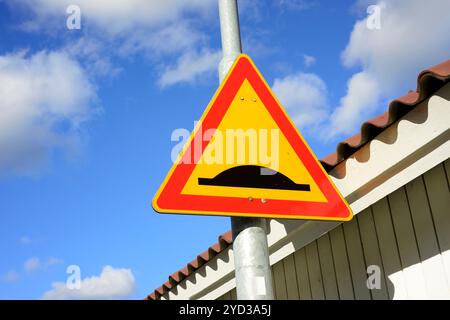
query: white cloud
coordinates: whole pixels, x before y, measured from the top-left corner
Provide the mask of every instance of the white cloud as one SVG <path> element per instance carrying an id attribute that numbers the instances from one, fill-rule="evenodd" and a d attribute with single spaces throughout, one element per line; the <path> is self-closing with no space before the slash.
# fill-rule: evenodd
<path id="1" fill-rule="evenodd" d="M 191 67 L 178 65 L 185 55 L 192 58 L 193 52 L 201 52 L 202 58 L 208 59 L 208 52 L 214 52 L 208 45 L 208 30 L 212 24 L 204 24 L 212 19 L 216 21 L 217 0 L 167 0 L 163 1 L 155 0 L 100 0 L 96 1 L 86 0 L 78 0 L 77 4 L 81 10 L 81 32 L 82 38 L 74 43 L 68 42 L 65 48 L 72 55 L 83 60 L 90 74 L 97 76 L 113 75 L 120 71 L 112 65 L 113 57 L 128 58 L 134 54 L 141 53 L 148 57 L 153 61 L 157 60 L 155 65 L 161 69 L 167 69 L 169 73 L 167 85 L 185 81 L 191 82 L 191 77 L 185 74 L 175 75 L 176 68 L 181 67 L 180 72 L 202 73 L 202 66 Z M 22 24 L 24 29 L 32 31 L 40 31 L 44 30 L 50 33 L 65 28 L 64 17 L 65 8 L 74 1 L 68 0 L 19 0 L 21 4 L 31 12 L 31 19 Z M 171 78 L 180 78 L 171 82 Z M 182 56 L 176 61 L 176 56 Z"/>
<path id="2" fill-rule="evenodd" d="M 309 67 L 315 64 L 316 63 L 316 59 L 315 57 L 310 55 L 304 54 L 303 57 L 303 62 L 305 66 L 305 67 Z"/>
<path id="3" fill-rule="evenodd" d="M 25 261 L 24 265 L 24 269 L 28 272 L 32 272 L 37 270 L 37 269 L 41 268 L 41 264 L 40 259 L 36 257 L 32 257 Z"/>
<path id="4" fill-rule="evenodd" d="M 56 282 L 52 284 L 52 289 L 44 293 L 41 299 L 58 300 L 62 300 L 95 299 L 121 299 L 130 297 L 135 292 L 135 280 L 132 271 L 129 269 L 116 269 L 110 266 L 105 266 L 99 276 L 94 276 L 86 278 L 82 280 L 80 289 L 69 289 L 64 282 Z"/>
<path id="5" fill-rule="evenodd" d="M 387 2 L 382 5 L 380 1 L 381 11 L 381 30 L 371 30 L 367 28 L 365 19 L 359 21 L 355 24 L 348 43 L 342 55 L 344 65 L 349 67 L 361 66 L 364 72 L 372 73 L 375 78 L 380 80 L 381 90 L 388 92 L 399 86 L 399 82 L 404 82 L 405 77 L 415 78 L 418 71 L 435 63 L 448 59 L 448 53 L 450 49 L 450 43 L 447 36 L 450 31 L 450 19 L 446 16 L 450 9 L 450 1 L 434 0 L 427 1 L 416 0 L 402 1 Z"/>
<path id="6" fill-rule="evenodd" d="M 60 259 L 55 257 L 50 257 L 46 260 L 44 262 L 40 259 L 37 257 L 34 257 L 27 259 L 24 264 L 24 270 L 28 272 L 32 272 L 38 270 L 44 270 L 55 265 L 62 264 L 63 260 Z"/>
<path id="7" fill-rule="evenodd" d="M 27 245 L 31 243 L 32 241 L 30 237 L 26 236 L 22 236 L 19 240 L 19 243 L 23 245 Z"/>
<path id="8" fill-rule="evenodd" d="M 363 70 L 352 76 L 348 83 L 347 95 L 341 99 L 341 103 L 332 116 L 331 130 L 328 131 L 330 138 L 345 133 L 352 133 L 357 129 L 361 121 L 371 116 L 382 99 L 399 96 L 415 85 L 417 74 L 423 69 L 448 59 L 450 44 L 447 37 L 450 32 L 450 20 L 447 15 L 450 10 L 450 1 L 432 0 L 428 1 L 417 0 L 397 1 L 385 2 L 384 6 L 381 1 L 377 2 L 381 7 L 381 29 L 370 30 L 366 25 L 366 18 L 356 22 L 352 31 L 349 42 L 342 55 L 342 61 L 346 67 L 359 67 Z M 359 7 L 364 2 L 358 1 Z"/>
<path id="9" fill-rule="evenodd" d="M 81 124 L 92 116 L 94 109 L 90 106 L 96 98 L 95 89 L 78 63 L 63 52 L 48 52 L 42 51 L 29 56 L 24 52 L 0 56 L 0 115 L 0 160 L 0 173 L 10 173 L 29 174 L 47 162 L 52 152 L 57 149 L 74 152 L 82 137 Z"/>
<path id="10" fill-rule="evenodd" d="M 107 34 L 116 35 L 133 30 L 140 27 L 153 27 L 179 20 L 184 14 L 195 13 L 208 13 L 208 10 L 214 7 L 217 1 L 211 0 L 167 0 L 163 1 L 157 0 L 98 0 L 94 1 L 90 0 L 77 0 L 76 3 L 81 9 L 82 22 L 82 28 L 84 23 L 95 26 Z M 65 9 L 70 5 L 75 3 L 71 0 L 14 0 L 15 3 L 19 2 L 30 9 L 35 15 L 33 20 L 27 24 L 29 28 L 42 28 L 42 22 L 48 21 L 49 17 L 55 18 L 60 17 L 65 14 Z"/>
<path id="11" fill-rule="evenodd" d="M 188 52 L 179 58 L 175 66 L 167 68 L 160 77 L 159 84 L 162 88 L 181 82 L 187 82 L 192 83 L 200 77 L 202 76 L 206 76 L 210 73 L 217 70 L 217 68 L 221 55 L 221 51 L 212 51 L 206 50 L 200 53 Z"/>
<path id="12" fill-rule="evenodd" d="M 278 5 L 286 7 L 287 9 L 294 10 L 300 10 L 300 11 L 309 9 L 317 4 L 316 1 L 310 0 L 277 0 L 274 2 L 278 4 Z"/>
<path id="13" fill-rule="evenodd" d="M 147 56 L 159 58 L 163 55 L 167 56 L 173 54 L 177 54 L 185 52 L 201 46 L 206 47 L 207 38 L 206 34 L 196 29 L 186 20 L 181 19 L 157 28 L 142 28 L 134 30 L 121 40 L 121 44 L 118 49 L 119 56 L 126 56 L 140 52 L 144 52 Z"/>
<path id="14" fill-rule="evenodd" d="M 56 265 L 64 263 L 63 262 L 63 260 L 55 257 L 49 257 L 46 263 L 46 267 L 48 267 Z"/>
<path id="15" fill-rule="evenodd" d="M 122 72 L 121 68 L 114 65 L 111 56 L 104 52 L 105 48 L 102 39 L 91 37 L 81 37 L 74 41 L 67 43 L 61 51 L 66 52 L 70 58 L 78 61 L 82 61 L 84 69 L 89 77 L 91 78 L 107 76 L 112 77 L 116 76 Z"/>
<path id="16" fill-rule="evenodd" d="M 22 27 L 29 31 L 47 32 L 61 39 L 61 34 L 76 33 L 76 37 L 64 37 L 62 49 L 52 52 L 43 51 L 28 55 L 24 52 L 0 56 L 0 93 L 3 98 L 0 103 L 0 174 L 33 174 L 46 165 L 55 151 L 76 154 L 84 137 L 81 125 L 96 112 L 92 105 L 97 100 L 96 93 L 92 80 L 99 76 L 114 76 L 122 71 L 115 64 L 116 57 L 128 59 L 139 53 L 145 55 L 162 74 L 158 84 L 164 87 L 181 82 L 191 82 L 217 68 L 211 65 L 219 55 L 217 51 L 208 48 L 208 34 L 202 28 L 211 16 L 211 10 L 217 8 L 216 0 L 131 0 L 127 1 L 117 0 L 80 0 L 75 3 L 81 7 L 81 31 L 66 31 L 66 7 L 74 2 L 70 0 L 5 0 L 16 11 L 21 8 L 21 17 L 26 17 Z"/>
<path id="17" fill-rule="evenodd" d="M 369 115 L 375 111 L 380 97 L 380 93 L 378 81 L 372 77 L 370 73 L 361 72 L 352 76 L 347 85 L 347 95 L 341 98 L 339 106 L 335 109 L 331 115 L 327 131 L 326 129 L 322 135 L 325 139 L 332 137 L 338 134 L 353 134 L 354 132 L 361 124 L 362 119 L 367 119 L 367 115 Z"/>
<path id="18" fill-rule="evenodd" d="M 74 45 L 86 54 L 85 44 L 92 49 L 95 42 L 96 51 L 101 48 L 106 53 L 114 47 L 114 53 L 126 55 L 144 50 L 148 54 L 169 53 L 178 52 L 202 43 L 205 39 L 206 33 L 197 29 L 198 22 L 210 19 L 212 9 L 216 8 L 216 0 L 168 0 L 164 1 L 156 0 L 99 0 L 95 1 L 87 0 L 77 0 L 77 4 L 81 10 L 81 34 L 89 41 L 84 40 L 82 46 Z M 32 13 L 30 20 L 25 23 L 29 30 L 48 31 L 65 29 L 64 17 L 65 9 L 74 2 L 70 0 L 19 0 L 24 8 Z M 195 15 L 195 22 L 190 18 Z M 68 48 L 74 44 L 68 43 Z"/>
<path id="19" fill-rule="evenodd" d="M 19 274 L 15 271 L 13 270 L 6 273 L 1 277 L 1 281 L 5 283 L 13 283 L 17 282 L 20 278 Z"/>
<path id="20" fill-rule="evenodd" d="M 328 93 L 326 85 L 322 79 L 316 75 L 311 73 L 300 73 L 294 75 L 290 75 L 284 78 L 279 79 L 275 79 L 272 89 L 295 123 L 303 129 L 311 129 L 315 128 L 327 119 L 329 108 L 327 100 Z"/>

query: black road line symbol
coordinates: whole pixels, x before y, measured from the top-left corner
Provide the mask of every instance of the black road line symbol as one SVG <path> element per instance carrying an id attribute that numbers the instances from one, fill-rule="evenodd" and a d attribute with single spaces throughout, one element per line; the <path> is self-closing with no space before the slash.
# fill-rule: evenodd
<path id="1" fill-rule="evenodd" d="M 198 178 L 198 184 L 201 185 L 219 186 L 232 187 L 258 188 L 271 189 L 291 190 L 300 191 L 310 191 L 310 184 L 297 184 L 283 174 L 271 169 L 254 165 L 242 165 L 244 166 L 239 166 L 228 169 L 220 173 L 213 178 Z"/>

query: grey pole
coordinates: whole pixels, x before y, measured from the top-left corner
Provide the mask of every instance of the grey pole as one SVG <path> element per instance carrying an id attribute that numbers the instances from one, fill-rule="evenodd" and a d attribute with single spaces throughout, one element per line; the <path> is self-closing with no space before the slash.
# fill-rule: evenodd
<path id="1" fill-rule="evenodd" d="M 258 218 L 250 218 L 232 217 L 231 221 L 233 237 L 233 246 L 237 295 L 238 300 L 273 300 L 272 276 L 269 259 L 269 253 L 267 239 L 267 224 L 266 219 Z M 219 76 L 220 82 L 222 82 L 237 56 L 242 52 L 240 34 L 237 0 L 218 0 L 219 8 L 220 22 L 223 56 L 219 66 Z"/>
<path id="2" fill-rule="evenodd" d="M 237 0 L 218 0 L 220 21 L 221 36 L 223 56 L 219 66 L 219 79 L 221 83 L 238 55 L 242 53 L 238 12 L 237 5 Z"/>

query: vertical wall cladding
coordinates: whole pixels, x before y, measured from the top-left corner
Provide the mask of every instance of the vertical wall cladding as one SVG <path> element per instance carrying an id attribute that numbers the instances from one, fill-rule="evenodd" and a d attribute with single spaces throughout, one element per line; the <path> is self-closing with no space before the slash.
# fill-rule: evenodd
<path id="1" fill-rule="evenodd" d="M 273 277 L 276 299 L 450 299 L 450 158 L 358 214 L 349 222 L 343 224 L 273 265 Z M 235 288 L 219 299 L 236 299 Z M 369 277 L 371 287 L 369 290 L 367 282 Z"/>

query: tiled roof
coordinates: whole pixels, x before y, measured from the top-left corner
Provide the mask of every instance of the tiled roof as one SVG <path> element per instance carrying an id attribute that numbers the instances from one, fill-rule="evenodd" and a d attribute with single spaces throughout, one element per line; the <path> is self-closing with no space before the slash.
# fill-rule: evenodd
<path id="1" fill-rule="evenodd" d="M 418 75 L 417 82 L 417 87 L 416 91 L 411 91 L 406 95 L 394 100 L 389 104 L 388 111 L 378 116 L 364 122 L 359 133 L 339 143 L 335 152 L 319 160 L 327 172 L 330 171 L 341 162 L 348 158 L 368 142 L 372 140 L 385 129 L 413 109 L 420 103 L 429 97 L 446 83 L 450 81 L 450 60 L 446 61 L 423 71 Z M 199 268 L 225 249 L 232 244 L 232 237 L 231 230 L 219 236 L 218 242 L 199 255 L 185 267 L 169 276 L 169 280 L 145 298 L 149 300 L 157 300 L 168 291 Z"/>
<path id="2" fill-rule="evenodd" d="M 188 276 L 207 262 L 212 259 L 218 254 L 227 248 L 232 242 L 232 234 L 230 230 L 218 237 L 218 242 L 211 246 L 207 250 L 200 254 L 192 261 L 188 263 L 185 267 L 170 275 L 168 281 L 158 288 L 152 293 L 147 296 L 147 299 L 152 300 L 157 300 L 162 295 L 180 282 Z"/>
<path id="3" fill-rule="evenodd" d="M 352 155 L 366 143 L 372 140 L 387 127 L 410 111 L 421 102 L 429 97 L 446 83 L 450 78 L 450 59 L 442 63 L 423 71 L 418 75 L 416 91 L 411 91 L 406 95 L 391 101 L 386 112 L 363 123 L 359 133 L 337 144 L 336 152 L 324 157 L 320 161 L 327 172 L 331 171 L 335 166 Z"/>

